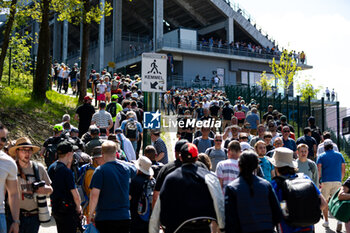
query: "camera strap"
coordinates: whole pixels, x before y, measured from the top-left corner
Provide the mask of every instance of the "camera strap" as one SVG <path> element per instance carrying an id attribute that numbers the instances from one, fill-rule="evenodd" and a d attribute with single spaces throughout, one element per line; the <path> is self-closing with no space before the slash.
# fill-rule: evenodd
<path id="1" fill-rule="evenodd" d="M 39 183 L 40 179 L 38 165 L 35 161 L 32 161 L 33 165 L 34 176 L 37 183 L 38 181 Z"/>

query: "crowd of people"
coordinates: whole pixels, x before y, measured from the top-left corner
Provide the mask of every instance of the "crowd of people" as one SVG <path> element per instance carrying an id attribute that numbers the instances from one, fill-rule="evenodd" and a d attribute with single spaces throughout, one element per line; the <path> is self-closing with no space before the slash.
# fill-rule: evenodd
<path id="1" fill-rule="evenodd" d="M 117 83 L 117 88 L 111 91 L 110 101 L 101 97 L 102 92 L 97 88 L 99 103 L 97 112 L 91 104 L 92 97 L 86 96 L 82 105 L 78 107 L 74 116 L 65 114 L 52 130 L 53 136 L 47 139 L 41 147 L 32 144 L 29 138 L 21 137 L 14 141 L 7 140 L 8 131 L 4 125 L 0 124 L 0 203 L 4 202 L 7 190 L 6 205 L 0 206 L 0 232 L 17 232 L 38 233 L 40 223 L 49 221 L 50 217 L 47 209 L 50 204 L 58 233 L 83 232 L 83 222 L 92 223 L 101 233 L 108 232 L 157 233 L 161 230 L 166 233 L 219 232 L 314 232 L 314 224 L 320 221 L 322 210 L 324 218 L 323 226 L 329 228 L 327 201 L 339 190 L 339 200 L 350 200 L 350 179 L 341 184 L 345 174 L 345 160 L 328 132 L 320 132 L 314 117 L 310 117 L 303 136 L 298 137 L 284 115 L 269 105 L 261 120 L 259 112 L 263 111 L 254 99 L 247 103 L 240 97 L 232 104 L 223 91 L 208 89 L 171 89 L 161 97 L 166 114 L 174 115 L 178 123 L 177 141 L 174 148 L 175 158 L 171 158 L 169 149 L 162 138 L 159 129 L 150 130 L 151 144 L 143 146 L 143 94 L 137 84 L 139 77 L 132 78 L 116 74 L 110 78 Z M 34 160 L 33 155 L 38 152 L 43 159 L 46 166 Z M 194 120 L 208 123 L 200 127 L 186 123 Z M 350 221 L 345 223 L 346 231 L 350 233 Z M 78 122 L 77 126 L 72 125 L 71 116 Z M 337 231 L 341 231 L 342 222 L 338 222 Z M 49 194 L 51 202 L 47 205 L 46 198 Z M 100 84 L 106 81 L 102 78 Z"/>
<path id="2" fill-rule="evenodd" d="M 218 48 L 219 49 L 229 49 L 233 51 L 248 52 L 252 54 L 263 55 L 269 55 L 277 57 L 280 57 L 282 53 L 283 49 L 279 50 L 278 46 L 273 46 L 271 49 L 269 46 L 265 47 L 249 42 L 239 41 L 233 42 L 235 41 L 229 42 L 221 38 L 217 38 L 211 37 L 207 38 L 201 37 L 198 43 L 200 50 L 208 48 L 211 50 Z M 297 53 L 294 49 L 291 53 L 296 62 L 299 63 L 304 64 L 306 60 L 306 56 L 304 51 Z"/>

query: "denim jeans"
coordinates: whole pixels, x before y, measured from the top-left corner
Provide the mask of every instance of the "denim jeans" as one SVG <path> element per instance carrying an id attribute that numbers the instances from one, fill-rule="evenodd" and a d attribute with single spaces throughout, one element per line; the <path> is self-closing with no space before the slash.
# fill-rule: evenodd
<path id="1" fill-rule="evenodd" d="M 137 148 L 137 140 L 133 141 L 131 141 L 133 147 L 136 154 Z"/>
<path id="2" fill-rule="evenodd" d="M 6 233 L 7 231 L 6 218 L 4 213 L 1 213 L 0 216 L 0 233 Z"/>
<path id="3" fill-rule="evenodd" d="M 40 223 L 38 215 L 33 216 L 29 216 L 25 217 L 21 215 L 20 218 L 20 222 L 19 233 L 38 233 L 40 225 Z"/>

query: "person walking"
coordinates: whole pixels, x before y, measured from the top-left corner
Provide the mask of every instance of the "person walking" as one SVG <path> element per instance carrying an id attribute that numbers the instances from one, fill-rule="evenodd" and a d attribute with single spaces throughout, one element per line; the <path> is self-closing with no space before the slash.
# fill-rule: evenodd
<path id="1" fill-rule="evenodd" d="M 164 226 L 163 229 L 165 233 L 175 232 L 182 233 L 211 233 L 210 224 L 212 221 L 216 221 L 220 229 L 224 230 L 224 200 L 218 179 L 210 172 L 206 168 L 198 167 L 195 163 L 198 158 L 198 149 L 193 143 L 186 143 L 181 148 L 180 155 L 183 165 L 167 176 L 160 192 L 159 198 L 155 204 L 151 218 L 149 228 L 149 233 L 158 233 L 160 225 Z"/>
<path id="2" fill-rule="evenodd" d="M 151 131 L 151 140 L 153 145 L 156 149 L 157 151 L 157 155 L 156 160 L 164 164 L 167 164 L 168 162 L 168 155 L 167 148 L 165 142 L 161 139 L 159 130 L 155 130 Z"/>
<path id="3" fill-rule="evenodd" d="M 40 225 L 38 203 L 36 199 L 38 195 L 48 195 L 52 193 L 51 181 L 43 165 L 37 162 L 31 161 L 32 155 L 38 152 L 40 148 L 31 144 L 31 142 L 28 138 L 24 137 L 16 140 L 15 146 L 11 147 L 9 151 L 10 156 L 16 158 L 16 162 L 18 169 L 18 187 L 21 196 L 20 203 L 20 220 L 21 222 L 19 230 L 20 233 L 38 233 Z"/>
<path id="4" fill-rule="evenodd" d="M 217 176 L 220 182 L 222 188 L 224 191 L 226 187 L 229 183 L 237 178 L 239 174 L 238 159 L 241 153 L 241 147 L 239 142 L 235 140 L 229 143 L 228 148 L 227 160 L 221 161 L 217 164 L 216 173 Z"/>
<path id="5" fill-rule="evenodd" d="M 350 176 L 343 184 L 340 190 L 338 197 L 340 201 L 349 201 L 350 199 Z M 349 221 L 345 223 L 346 233 L 350 233 L 350 221 Z"/>
<path id="6" fill-rule="evenodd" d="M 91 104 L 92 98 L 89 96 L 85 96 L 84 99 L 84 103 L 77 108 L 75 116 L 74 115 L 75 120 L 79 122 L 78 128 L 79 130 L 79 135 L 80 139 L 87 131 L 88 133 L 89 126 L 91 125 L 91 121 L 93 114 L 94 116 L 95 111 L 94 107 Z"/>
<path id="7" fill-rule="evenodd" d="M 111 114 L 109 112 L 105 111 L 106 105 L 106 103 L 104 102 L 100 102 L 99 105 L 99 110 L 98 112 L 93 114 L 90 125 L 94 125 L 95 124 L 98 128 L 102 128 L 106 129 L 107 133 L 107 137 L 109 134 L 109 129 L 111 129 L 113 125 L 113 122 Z"/>
<path id="8" fill-rule="evenodd" d="M 87 221 L 88 225 L 92 220 L 95 222 L 96 226 L 100 233 L 108 233 L 114 230 L 118 230 L 119 233 L 129 233 L 130 229 L 130 217 L 129 190 L 130 186 L 129 181 L 135 177 L 137 169 L 134 165 L 116 160 L 117 145 L 111 141 L 105 141 L 102 145 L 102 154 L 105 164 L 96 168 L 91 181 L 90 188 L 91 188 L 90 197 L 89 216 Z"/>
<path id="9" fill-rule="evenodd" d="M 341 153 L 333 151 L 333 143 L 330 139 L 324 140 L 324 146 L 325 152 L 319 156 L 316 163 L 318 167 L 318 171 L 320 179 L 321 187 L 321 191 L 327 202 L 341 186 L 341 181 L 343 180 L 345 173 L 345 162 L 344 158 Z M 323 226 L 327 228 L 329 227 L 328 216 L 328 205 L 323 212 L 324 217 L 324 221 Z M 343 225 L 339 221 L 337 227 Z"/>
<path id="10" fill-rule="evenodd" d="M 70 168 L 73 160 L 73 147 L 71 143 L 67 141 L 62 141 L 64 142 L 59 143 L 57 148 L 58 160 L 51 165 L 48 170 L 49 177 L 52 181 L 52 185 L 53 191 L 50 197 L 52 206 L 52 215 L 55 219 L 58 233 L 76 233 L 78 228 L 81 227 L 80 220 L 82 213 L 82 209 L 80 205 L 81 201 L 75 182 L 75 180 L 73 172 Z"/>
<path id="11" fill-rule="evenodd" d="M 227 159 L 227 149 L 223 148 L 222 145 L 223 138 L 221 134 L 216 134 L 214 138 L 214 143 L 215 143 L 213 147 L 208 148 L 205 152 L 209 157 L 211 161 L 212 167 L 212 171 L 216 171 L 217 164 L 221 161 Z"/>
<path id="12" fill-rule="evenodd" d="M 135 163 L 136 168 L 138 169 L 137 174 L 131 181 L 130 186 L 130 202 L 131 224 L 131 233 L 148 233 L 149 222 L 149 218 L 151 213 L 149 200 L 145 200 L 141 202 L 140 199 L 143 194 L 147 194 L 149 187 L 153 191 L 155 183 L 155 179 L 153 178 L 154 172 L 152 168 L 152 161 L 145 156 L 140 156 L 138 160 Z M 145 197 L 148 198 L 153 198 L 151 197 Z"/>
<path id="13" fill-rule="evenodd" d="M 259 159 L 256 153 L 252 151 L 244 151 L 239 158 L 239 165 L 240 173 L 238 178 L 227 185 L 225 193 L 225 232 L 229 233 L 238 232 L 242 232 L 273 233 L 276 225 L 282 220 L 282 213 L 276 196 L 270 183 L 263 179 L 254 175 L 254 171 L 258 168 Z"/>
<path id="14" fill-rule="evenodd" d="M 298 171 L 303 173 L 311 178 L 314 183 L 315 183 L 316 187 L 319 187 L 319 178 L 317 166 L 315 162 L 309 159 L 308 158 L 309 149 L 308 151 L 308 145 L 304 144 L 299 144 L 297 148 L 297 153 L 298 157 L 297 161 L 298 165 Z"/>
<path id="15" fill-rule="evenodd" d="M 8 130 L 6 128 L 1 122 L 0 124 L 0 233 L 18 233 L 20 224 L 19 213 L 20 212 L 19 203 L 20 198 L 19 197 L 18 185 L 17 176 L 17 167 L 15 161 L 9 156 L 2 151 L 3 146 L 7 139 Z M 6 218 L 5 207 L 4 203 L 5 201 L 5 190 L 8 194 L 8 203 L 11 211 L 12 223 L 9 225 L 6 224 Z"/>
<path id="16" fill-rule="evenodd" d="M 311 128 L 309 127 L 305 127 L 304 130 L 304 136 L 299 137 L 296 142 L 297 147 L 300 144 L 304 144 L 308 145 L 308 158 L 314 161 L 316 160 L 317 144 L 316 140 L 310 135 L 312 135 Z"/>
<path id="17" fill-rule="evenodd" d="M 275 166 L 276 176 L 271 183 L 273 187 L 282 208 L 283 218 L 279 226 L 280 232 L 289 233 L 295 232 L 304 233 L 312 233 L 314 230 L 314 224 L 320 220 L 322 210 L 326 209 L 327 203 L 323 196 L 315 185 L 308 176 L 296 173 L 297 164 L 293 158 L 293 151 L 287 148 L 281 147 L 276 149 L 273 156 L 269 161 Z M 298 198 L 300 195 L 304 195 L 302 199 Z"/>

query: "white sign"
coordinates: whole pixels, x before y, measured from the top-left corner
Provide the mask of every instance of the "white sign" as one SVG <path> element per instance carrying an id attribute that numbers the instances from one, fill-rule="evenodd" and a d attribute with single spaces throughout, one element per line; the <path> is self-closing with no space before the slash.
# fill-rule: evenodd
<path id="1" fill-rule="evenodd" d="M 143 53 L 142 56 L 142 73 L 141 71 L 142 79 L 142 85 L 141 87 L 142 91 L 147 92 L 166 92 L 167 90 L 167 55 L 163 54 L 153 53 Z"/>

